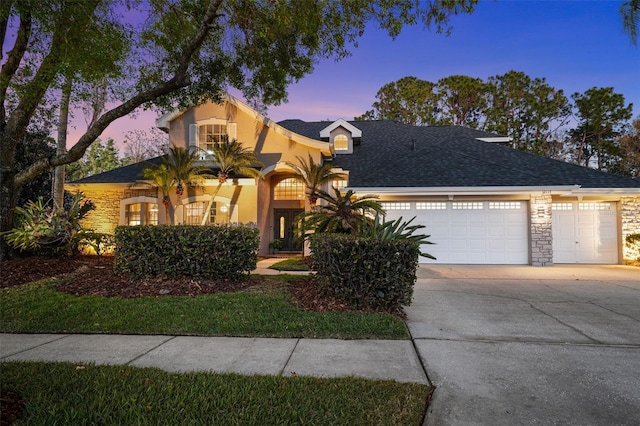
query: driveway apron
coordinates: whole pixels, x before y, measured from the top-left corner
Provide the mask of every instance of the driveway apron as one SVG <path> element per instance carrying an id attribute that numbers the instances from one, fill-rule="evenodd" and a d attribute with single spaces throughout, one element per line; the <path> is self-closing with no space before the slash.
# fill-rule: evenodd
<path id="1" fill-rule="evenodd" d="M 408 325 L 430 380 L 437 387 L 425 421 L 425 425 L 466 425 L 573 424 L 577 425 L 640 424 L 640 269 L 622 266 L 579 266 L 557 265 L 552 267 L 508 266 L 424 265 L 420 267 L 412 305 L 407 308 Z"/>

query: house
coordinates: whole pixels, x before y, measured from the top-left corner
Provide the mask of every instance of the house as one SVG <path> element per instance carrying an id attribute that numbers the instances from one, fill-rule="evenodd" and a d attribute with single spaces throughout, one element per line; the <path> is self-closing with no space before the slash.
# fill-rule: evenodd
<path id="1" fill-rule="evenodd" d="M 158 127 L 167 131 L 172 145 L 198 148 L 206 151 L 224 135 L 242 142 L 244 147 L 253 149 L 263 164 L 264 180 L 236 176 L 224 185 L 211 203 L 218 180 L 207 180 L 203 189 L 189 188 L 181 198 L 171 193 L 175 222 L 199 224 L 209 208 L 208 223 L 234 222 L 258 226 L 261 237 L 260 253 L 267 254 L 270 240 L 281 239 L 284 251 L 298 251 L 300 247 L 293 238 L 292 220 L 302 211 L 310 209 L 303 186 L 292 178 L 292 171 L 287 162 L 297 163 L 296 156 L 331 163 L 348 176 L 346 180 L 333 183 L 336 187 L 354 189 L 358 195 L 374 194 L 379 196 L 389 219 L 416 217 L 414 223 L 424 224 L 433 244 L 423 248 L 436 257 L 435 261 L 421 258 L 421 262 L 464 264 L 528 264 L 542 266 L 558 263 L 587 263 L 616 264 L 631 256 L 624 246 L 625 235 L 640 232 L 640 180 L 617 176 L 519 151 L 508 147 L 508 138 L 468 128 L 453 126 L 412 126 L 390 121 L 361 121 L 309 122 L 291 120 L 275 123 L 233 97 L 227 96 L 222 104 L 210 103 L 164 116 L 157 120 Z M 162 160 L 157 158 L 76 181 L 68 185 L 68 189 L 82 191 L 98 206 L 86 225 L 102 232 L 113 232 L 116 225 L 169 223 L 158 189 L 141 183 L 143 169 Z"/>

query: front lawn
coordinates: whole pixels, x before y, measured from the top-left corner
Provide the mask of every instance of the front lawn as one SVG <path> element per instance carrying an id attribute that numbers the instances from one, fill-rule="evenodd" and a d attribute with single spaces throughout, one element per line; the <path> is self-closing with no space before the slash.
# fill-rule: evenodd
<path id="1" fill-rule="evenodd" d="M 281 271 L 310 271 L 311 269 L 301 258 L 297 257 L 285 259 L 273 264 L 268 268 Z"/>
<path id="2" fill-rule="evenodd" d="M 21 333 L 91 333 L 146 334 L 272 337 L 334 338 L 351 339 L 409 339 L 408 329 L 402 319 L 394 315 L 353 312 L 319 311 L 305 310 L 297 305 L 289 289 L 292 282 L 308 278 L 285 276 L 265 277 L 263 284 L 240 291 L 225 293 L 203 294 L 195 297 L 183 296 L 164 296 L 129 298 L 93 296 L 75 296 L 57 290 L 57 280 L 45 280 L 0 290 L 0 332 Z"/>
<path id="3" fill-rule="evenodd" d="M 262 425 L 314 424 L 319 425 L 413 425 L 421 423 L 431 389 L 426 385 L 354 378 L 325 379 L 321 378 L 299 377 L 245 376 L 233 374 L 192 373 L 184 374 L 167 373 L 158 369 L 61 363 L 10 362 L 0 364 L 1 388 L 3 395 L 11 395 L 14 402 L 24 402 L 24 410 L 19 409 L 19 404 L 8 404 L 8 398 L 3 401 L 1 418 L 6 421 L 12 412 L 21 413 L 20 424 L 40 425 L 71 424 L 139 425 L 143 424 Z"/>

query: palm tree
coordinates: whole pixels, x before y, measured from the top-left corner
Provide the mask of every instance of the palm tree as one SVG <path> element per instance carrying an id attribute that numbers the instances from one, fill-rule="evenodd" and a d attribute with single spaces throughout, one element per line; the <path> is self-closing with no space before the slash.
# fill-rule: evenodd
<path id="1" fill-rule="evenodd" d="M 263 178 L 262 172 L 254 167 L 258 166 L 262 167 L 264 163 L 257 159 L 255 152 L 243 147 L 241 142 L 234 139 L 230 141 L 228 138 L 224 138 L 221 142 L 215 145 L 211 157 L 213 164 L 218 170 L 217 176 L 218 180 L 218 185 L 214 193 L 211 198 L 210 206 L 215 199 L 222 185 L 227 182 L 231 174 L 240 175 L 256 178 Z M 202 222 L 203 226 L 208 219 L 210 212 L 210 207 L 206 209 Z"/>
<path id="2" fill-rule="evenodd" d="M 375 214 L 384 214 L 384 210 L 375 195 L 356 196 L 351 189 L 342 194 L 339 189 L 334 187 L 335 196 L 319 189 L 316 195 L 327 203 L 315 207 L 312 211 L 301 214 L 295 220 L 299 238 L 305 238 L 309 232 L 320 233 L 324 232 L 354 234 L 360 234 L 364 222 L 371 221 Z"/>
<path id="3" fill-rule="evenodd" d="M 197 187 L 201 186 L 205 179 L 213 177 L 209 168 L 199 163 L 200 159 L 199 154 L 190 152 L 186 149 L 181 147 L 172 146 L 169 150 L 168 155 L 164 158 L 163 163 L 169 171 L 172 179 L 176 186 L 176 193 L 179 199 L 184 194 L 185 187 Z"/>
<path id="4" fill-rule="evenodd" d="M 640 19 L 640 0 L 628 0 L 621 4 L 619 11 L 623 20 L 623 28 L 629 35 L 633 44 L 637 46 L 637 36 L 638 22 Z"/>
<path id="5" fill-rule="evenodd" d="M 296 157 L 300 164 L 295 164 L 288 162 L 286 164 L 293 168 L 296 174 L 294 178 L 301 182 L 305 185 L 305 191 L 308 199 L 311 206 L 314 206 L 318 198 L 318 195 L 323 185 L 331 182 L 335 180 L 345 179 L 346 174 L 335 171 L 334 167 L 330 164 L 315 163 L 310 153 L 306 163 L 301 157 Z"/>
<path id="6" fill-rule="evenodd" d="M 170 218 L 170 223 L 174 225 L 174 219 L 172 214 L 170 215 L 171 200 L 169 194 L 171 188 L 174 184 L 173 175 L 166 164 L 160 164 L 153 167 L 145 168 L 143 171 L 143 177 L 152 182 L 152 185 L 160 189 L 163 196 L 162 202 L 165 208 L 166 217 Z"/>

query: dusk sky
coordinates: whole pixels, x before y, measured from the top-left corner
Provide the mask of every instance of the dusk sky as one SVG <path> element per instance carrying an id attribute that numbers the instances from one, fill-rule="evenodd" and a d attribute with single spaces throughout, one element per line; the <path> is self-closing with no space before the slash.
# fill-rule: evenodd
<path id="1" fill-rule="evenodd" d="M 296 117 L 308 121 L 343 118 L 349 120 L 371 108 L 377 91 L 385 84 L 410 75 L 434 82 L 449 75 L 461 74 L 484 79 L 513 70 L 521 71 L 533 78 L 545 78 L 548 84 L 564 91 L 566 96 L 595 87 L 612 87 L 634 105 L 634 118 L 640 116 L 640 47 L 633 46 L 628 35 L 623 32 L 619 11 L 620 1 L 491 1 L 481 0 L 473 14 L 454 17 L 452 21 L 454 28 L 450 37 L 426 30 L 420 25 L 406 28 L 395 41 L 373 27 L 368 28 L 351 57 L 341 61 L 326 60 L 318 64 L 314 72 L 290 88 L 288 103 L 268 109 L 267 116 L 275 121 Z M 154 124 L 156 113 L 143 111 L 135 120 L 125 118 L 115 121 L 102 137 L 112 137 L 118 142 L 122 141 L 124 132 L 134 129 L 149 130 Z M 70 143 L 75 142 L 81 126 L 70 134 Z"/>

